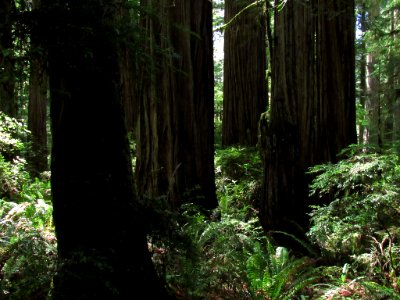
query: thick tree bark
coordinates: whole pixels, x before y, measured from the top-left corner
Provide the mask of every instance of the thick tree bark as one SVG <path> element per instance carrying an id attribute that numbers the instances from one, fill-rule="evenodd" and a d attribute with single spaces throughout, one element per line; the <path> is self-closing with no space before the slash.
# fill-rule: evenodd
<path id="1" fill-rule="evenodd" d="M 399 115 L 399 104 L 398 100 L 400 88 L 399 87 L 399 71 L 400 69 L 397 62 L 399 60 L 396 51 L 389 50 L 388 62 L 386 67 L 388 76 L 387 77 L 387 88 L 384 93 L 384 102 L 387 108 L 388 113 L 384 115 L 384 144 L 388 145 L 393 145 L 394 149 L 399 150 L 399 121 L 398 119 Z M 391 47 L 396 47 L 398 43 L 398 39 L 399 15 L 400 8 L 396 6 L 390 8 L 391 26 L 390 25 L 391 39 Z"/>
<path id="2" fill-rule="evenodd" d="M 122 95 L 126 126 L 129 133 L 134 133 L 138 116 L 138 101 L 135 92 L 137 88 L 138 81 L 137 80 L 137 64 L 135 61 L 135 53 L 136 49 L 132 49 L 136 42 L 134 39 L 135 29 L 137 32 L 137 24 L 133 23 L 138 19 L 132 15 L 130 6 L 127 4 L 125 5 L 120 5 L 118 15 L 118 21 L 121 31 L 124 35 L 124 39 L 120 45 L 120 59 L 119 63 L 120 67 L 121 83 L 121 93 Z"/>
<path id="3" fill-rule="evenodd" d="M 45 16 L 41 17 L 43 38 L 49 57 L 49 67 L 53 145 L 51 167 L 52 174 L 53 214 L 61 263 L 54 281 L 53 299 L 130 299 L 135 294 L 141 294 L 152 299 L 169 299 L 157 277 L 147 247 L 146 232 L 143 213 L 138 203 L 135 191 L 127 138 L 127 132 L 123 118 L 122 103 L 119 93 L 120 80 L 117 54 L 118 40 L 114 30 L 115 6 L 113 0 L 100 2 L 88 0 L 72 1 L 67 5 L 61 1 L 43 0 Z"/>
<path id="4" fill-rule="evenodd" d="M 38 27 L 33 27 L 31 34 L 31 50 L 30 71 L 29 94 L 28 117 L 28 128 L 32 135 L 32 150 L 29 154 L 29 158 L 31 173 L 34 176 L 38 176 L 42 172 L 48 170 L 47 130 L 47 105 L 48 79 L 45 66 L 45 58 L 43 55 L 38 42 L 38 35 L 40 34 L 36 29 Z M 33 1 L 33 10 L 40 10 L 40 1 Z"/>
<path id="5" fill-rule="evenodd" d="M 365 132 L 365 142 L 380 148 L 383 146 L 383 134 L 382 136 L 383 124 L 381 118 L 381 111 L 380 88 L 381 85 L 379 72 L 377 71 L 379 67 L 377 59 L 378 52 L 373 50 L 367 53 L 366 68 L 366 76 L 367 96 L 365 106 L 367 114 L 368 125 Z M 370 2 L 370 6 L 368 10 L 368 22 L 373 22 L 379 15 L 379 0 L 374 0 Z"/>
<path id="6" fill-rule="evenodd" d="M 2 0 L 0 3 L 0 110 L 2 111 L 11 117 L 17 117 L 17 108 L 15 98 L 15 83 L 14 60 L 12 30 L 12 9 L 14 4 L 14 0 Z"/>
<path id="7" fill-rule="evenodd" d="M 313 39 L 314 24 L 312 18 L 312 8 L 295 1 L 288 1 L 282 11 L 275 13 L 275 31 L 272 64 L 272 95 L 270 120 L 262 119 L 260 125 L 262 135 L 261 142 L 264 160 L 264 193 L 265 201 L 260 208 L 261 222 L 266 230 L 281 230 L 293 232 L 296 223 L 303 222 L 305 207 L 306 184 L 304 175 L 306 155 L 311 149 L 301 149 L 312 146 L 308 143 L 315 139 L 312 124 L 308 118 L 314 111 L 315 107 L 307 101 L 314 98 L 315 90 L 312 77 L 315 72 L 314 54 L 315 50 Z"/>
<path id="8" fill-rule="evenodd" d="M 308 196 L 308 187 L 309 179 L 305 173 L 310 166 L 327 161 L 336 161 L 338 152 L 347 145 L 356 142 L 355 119 L 354 40 L 354 7 L 352 2 L 336 1 L 315 1 L 309 5 L 296 1 L 288 1 L 281 11 L 275 13 L 275 29 L 272 74 L 272 98 L 270 119 L 262 118 L 260 123 L 261 139 L 264 161 L 264 193 L 265 199 L 260 208 L 261 222 L 266 230 L 280 230 L 296 233 L 306 230 L 308 225 L 307 210 L 310 203 Z"/>
<path id="9" fill-rule="evenodd" d="M 318 2 L 324 13 L 318 14 L 318 23 L 317 40 L 318 50 L 317 54 L 318 74 L 318 79 L 317 83 L 319 88 L 318 97 L 320 110 L 319 119 L 316 124 L 318 124 L 318 139 L 314 144 L 314 153 L 321 153 L 320 157 L 310 161 L 313 163 L 330 162 L 336 162 L 338 152 L 350 144 L 357 143 L 355 127 L 355 49 L 354 45 L 355 37 L 355 30 L 354 1 L 342 1 L 327 0 Z"/>
<path id="10" fill-rule="evenodd" d="M 33 176 L 37 176 L 44 171 L 48 170 L 48 167 L 47 131 L 46 125 L 47 121 L 47 91 L 48 81 L 46 72 L 43 64 L 43 60 L 39 57 L 31 58 L 31 67 L 30 80 L 29 95 L 28 118 L 28 128 L 32 135 L 32 146 L 31 153 L 29 153 L 29 158 L 31 173 Z"/>
<path id="11" fill-rule="evenodd" d="M 177 0 L 173 1 L 159 0 L 161 1 L 142 1 L 143 6 L 153 13 L 144 16 L 143 22 L 149 37 L 147 51 L 154 61 L 144 67 L 144 86 L 140 108 L 138 139 L 138 153 L 136 170 L 137 174 L 139 191 L 149 197 L 167 196 L 172 207 L 176 207 L 185 202 L 193 202 L 208 210 L 217 206 L 214 177 L 213 88 L 212 17 L 212 3 L 206 0 L 196 1 Z"/>
<path id="12" fill-rule="evenodd" d="M 228 25 L 225 30 L 224 37 L 224 90 L 222 132 L 222 145 L 226 146 L 238 144 L 243 145 L 256 146 L 258 139 L 258 124 L 261 114 L 266 110 L 267 102 L 267 89 L 266 72 L 267 68 L 266 39 L 266 17 L 263 5 L 252 6 L 251 8 L 244 9 L 254 1 L 250 0 L 227 0 L 225 3 L 225 21 Z"/>

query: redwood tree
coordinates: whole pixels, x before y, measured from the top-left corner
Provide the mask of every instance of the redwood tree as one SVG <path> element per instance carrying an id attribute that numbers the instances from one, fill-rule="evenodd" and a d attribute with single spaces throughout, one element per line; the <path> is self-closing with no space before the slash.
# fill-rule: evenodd
<path id="1" fill-rule="evenodd" d="M 120 57 L 119 61 L 121 81 L 121 91 L 123 102 L 123 106 L 125 114 L 125 120 L 127 129 L 130 134 L 134 132 L 137 120 L 138 110 L 138 100 L 135 94 L 135 89 L 136 91 L 138 83 L 137 76 L 137 63 L 135 60 L 138 54 L 138 45 L 141 41 L 140 34 L 138 31 L 138 4 L 135 4 L 124 2 L 124 4 L 119 6 L 117 17 L 118 29 L 123 37 L 119 45 Z"/>
<path id="2" fill-rule="evenodd" d="M 207 0 L 192 1 L 180 0 L 173 1 L 161 0 L 142 1 L 142 7 L 146 12 L 143 16 L 142 22 L 147 32 L 148 40 L 145 50 L 152 60 L 143 67 L 143 79 L 139 117 L 138 140 L 138 153 L 136 169 L 139 192 L 152 198 L 160 196 L 168 196 L 170 206 L 176 208 L 184 202 L 193 202 L 208 210 L 217 206 L 214 177 L 213 88 L 212 3 Z"/>
<path id="3" fill-rule="evenodd" d="M 272 64 L 272 96 L 270 118 L 262 117 L 260 124 L 264 164 L 264 200 L 260 207 L 261 222 L 266 230 L 282 230 L 297 234 L 307 229 L 308 221 L 307 215 L 308 205 L 312 203 L 308 197 L 308 185 L 310 180 L 305 173 L 311 165 L 330 161 L 335 162 L 339 151 L 348 145 L 356 142 L 355 119 L 354 36 L 354 1 L 341 1 L 331 0 L 319 1 L 315 0 L 305 3 L 297 1 L 287 1 L 282 10 L 275 12 L 275 28 Z"/>
<path id="4" fill-rule="evenodd" d="M 383 143 L 383 126 L 381 110 L 383 103 L 381 103 L 381 85 L 380 72 L 377 71 L 380 68 L 378 58 L 378 49 L 374 49 L 366 53 L 366 91 L 367 95 L 365 103 L 365 107 L 367 115 L 368 124 L 365 129 L 364 136 L 364 143 L 375 145 L 382 149 Z M 376 0 L 369 1 L 368 16 L 368 22 L 370 23 L 374 22 L 378 18 L 380 11 L 380 1 Z"/>
<path id="5" fill-rule="evenodd" d="M 28 128 L 32 135 L 32 150 L 29 154 L 30 166 L 32 175 L 37 176 L 42 172 L 48 169 L 47 131 L 47 104 L 48 80 L 45 65 L 45 58 L 38 41 L 38 35 L 40 35 L 36 24 L 32 27 L 30 36 L 31 46 L 30 75 L 29 90 L 28 121 Z M 35 11 L 40 9 L 40 0 L 34 0 L 32 3 Z"/>
<path id="6" fill-rule="evenodd" d="M 251 0 L 225 0 L 225 14 L 224 18 L 227 25 L 224 34 L 224 74 L 223 97 L 222 142 L 223 147 L 236 144 L 254 146 L 257 144 L 258 136 L 258 122 L 261 114 L 266 110 L 267 100 L 267 90 L 266 71 L 267 67 L 266 50 L 266 18 L 263 5 L 250 5 L 255 1 Z"/>
<path id="7" fill-rule="evenodd" d="M 2 0 L 0 3 L 0 110 L 12 117 L 17 117 L 17 108 L 15 98 L 15 82 L 14 61 L 12 27 L 12 13 L 14 4 L 14 0 Z"/>
<path id="8" fill-rule="evenodd" d="M 52 145 L 51 176 L 55 228 L 58 244 L 58 251 L 61 263 L 54 281 L 53 299 L 129 299 L 138 294 L 154 299 L 168 299 L 164 289 L 157 277 L 147 247 L 144 217 L 135 192 L 126 130 L 119 91 L 120 78 L 117 58 L 118 37 L 114 25 L 117 6 L 114 0 L 104 1 L 82 0 L 69 2 L 48 0 L 43 0 L 43 15 L 41 19 L 42 42 L 47 50 L 51 93 Z"/>

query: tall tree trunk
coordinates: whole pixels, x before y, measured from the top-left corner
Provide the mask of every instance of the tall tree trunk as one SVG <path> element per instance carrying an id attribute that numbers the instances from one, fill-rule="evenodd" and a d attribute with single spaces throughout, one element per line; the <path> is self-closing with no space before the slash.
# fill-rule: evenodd
<path id="1" fill-rule="evenodd" d="M 118 14 L 118 22 L 120 25 L 120 30 L 125 34 L 124 39 L 120 46 L 120 63 L 119 61 L 121 78 L 121 93 L 122 95 L 126 126 L 129 133 L 134 133 L 138 116 L 138 102 L 135 96 L 135 92 L 138 83 L 136 79 L 137 71 L 137 65 L 135 61 L 135 49 L 132 48 L 135 43 L 133 34 L 133 30 L 137 30 L 138 25 L 134 23 L 137 18 L 132 15 L 131 8 L 128 3 L 125 5 L 121 5 Z"/>
<path id="2" fill-rule="evenodd" d="M 172 2 L 165 0 L 153 1 L 149 0 L 141 3 L 153 12 L 146 15 L 143 21 L 146 27 L 149 38 L 147 49 L 153 60 L 144 70 L 145 87 L 142 93 L 138 137 L 138 155 L 136 168 L 139 191 L 150 197 L 167 196 L 172 207 L 177 207 L 184 202 L 193 202 L 208 210 L 217 206 L 215 191 L 214 173 L 213 92 L 212 12 L 212 3 L 206 0 L 196 1 L 177 0 Z"/>
<path id="3" fill-rule="evenodd" d="M 48 164 L 47 159 L 48 154 L 47 143 L 47 128 L 46 124 L 47 120 L 47 102 L 48 80 L 45 65 L 45 59 L 40 48 L 38 41 L 38 33 L 36 27 L 32 30 L 31 37 L 31 52 L 30 71 L 29 94 L 28 117 L 28 128 L 32 135 L 32 150 L 29 156 L 31 172 L 32 176 L 39 176 L 40 173 L 48 169 Z M 40 0 L 35 0 L 33 3 L 33 10 L 40 10 Z"/>
<path id="4" fill-rule="evenodd" d="M 319 0 L 318 4 L 322 9 L 322 13 L 318 14 L 317 49 L 317 61 L 318 67 L 317 76 L 317 85 L 319 89 L 318 97 L 316 101 L 318 109 L 316 124 L 318 128 L 317 138 L 314 143 L 314 153 L 319 153 L 316 158 L 310 161 L 312 164 L 324 162 L 336 162 L 339 151 L 351 144 L 357 142 L 355 113 L 355 21 L 354 12 L 355 8 L 354 1 Z"/>
<path id="5" fill-rule="evenodd" d="M 223 90 L 224 94 L 223 107 L 222 134 L 222 146 L 228 146 L 237 144 L 255 146 L 258 140 L 258 124 L 261 114 L 266 110 L 267 102 L 267 90 L 266 71 L 267 67 L 266 40 L 266 17 L 263 5 L 256 5 L 246 9 L 254 0 L 227 0 L 225 3 L 225 21 L 228 25 L 225 30 L 224 37 L 224 81 Z"/>
<path id="6" fill-rule="evenodd" d="M 44 67 L 42 58 L 36 57 L 31 59 L 31 67 L 30 80 L 29 95 L 28 118 L 28 128 L 32 135 L 32 150 L 29 156 L 31 172 L 33 176 L 37 176 L 44 171 L 48 170 L 48 165 L 47 158 L 48 154 L 47 143 L 47 87 L 47 75 Z"/>
<path id="7" fill-rule="evenodd" d="M 356 142 L 355 119 L 354 40 L 354 4 L 350 1 L 343 2 L 333 1 L 314 1 L 307 5 L 296 1 L 287 1 L 282 10 L 275 12 L 275 30 L 272 66 L 272 95 L 270 119 L 262 118 L 260 125 L 264 164 L 264 194 L 265 200 L 260 209 L 261 222 L 266 230 L 282 230 L 296 234 L 307 229 L 308 219 L 306 214 L 309 205 L 308 190 L 309 179 L 305 173 L 311 165 L 329 161 L 336 161 L 338 152 L 347 145 Z"/>
<path id="8" fill-rule="evenodd" d="M 398 153 L 400 153 L 400 68 L 398 64 L 394 64 L 392 73 L 390 77 L 391 79 L 392 101 L 393 105 L 392 115 L 393 123 L 393 141 L 392 141 L 396 148 Z M 400 7 L 393 7 L 392 16 L 392 33 L 393 45 L 397 45 L 399 41 L 398 32 L 400 24 Z M 398 62 L 400 59 L 399 54 L 397 57 Z"/>
<path id="9" fill-rule="evenodd" d="M 373 50 L 367 53 L 366 76 L 367 83 L 366 81 L 368 95 L 365 103 L 367 115 L 368 124 L 365 136 L 365 141 L 369 144 L 374 145 L 379 148 L 383 147 L 381 113 L 380 88 L 379 62 L 377 59 L 377 50 Z M 368 22 L 371 23 L 379 16 L 379 0 L 372 0 L 368 9 Z"/>
<path id="10" fill-rule="evenodd" d="M 276 230 L 293 231 L 294 226 L 292 222 L 297 223 L 304 218 L 306 186 L 304 172 L 306 167 L 305 162 L 309 150 L 303 151 L 302 147 L 311 147 L 314 138 L 313 125 L 308 118 L 310 114 L 314 114 L 315 106 L 308 101 L 314 98 L 315 88 L 312 76 L 315 72 L 314 55 L 315 48 L 313 40 L 314 23 L 312 19 L 312 8 L 295 1 L 288 1 L 282 11 L 275 11 L 275 31 L 272 62 L 272 95 L 270 119 L 262 119 L 260 123 L 262 135 L 261 140 L 264 162 L 264 193 L 265 201 L 260 208 L 260 218 L 265 230 Z M 304 141 L 301 137 L 301 134 L 307 137 Z"/>
<path id="11" fill-rule="evenodd" d="M 0 110 L 7 114 L 9 117 L 17 117 L 17 108 L 15 98 L 15 81 L 13 44 L 12 29 L 12 11 L 14 4 L 14 0 L 2 0 L 0 3 Z"/>
<path id="12" fill-rule="evenodd" d="M 147 248 L 145 219 L 135 191 L 126 130 L 119 91 L 120 78 L 117 53 L 118 37 L 115 33 L 115 0 L 98 2 L 90 0 L 73 1 L 67 7 L 63 1 L 43 0 L 42 37 L 48 53 L 51 100 L 51 111 L 53 142 L 51 168 L 52 174 L 53 214 L 61 264 L 54 280 L 53 299 L 130 299 L 137 293 L 153 299 L 168 299 L 164 288 L 158 279 Z"/>
<path id="13" fill-rule="evenodd" d="M 363 36 L 360 47 L 360 55 L 359 72 L 360 80 L 359 78 L 360 84 L 360 93 L 359 98 L 361 108 L 364 109 L 367 95 L 366 76 L 366 45 L 364 36 Z M 367 20 L 366 16 L 367 12 L 365 1 L 362 1 L 360 5 L 360 29 L 362 34 L 364 34 L 367 29 L 366 25 Z M 364 144 L 364 137 L 366 133 L 366 128 L 364 124 L 364 119 L 359 123 L 358 134 L 358 142 L 360 145 Z"/>

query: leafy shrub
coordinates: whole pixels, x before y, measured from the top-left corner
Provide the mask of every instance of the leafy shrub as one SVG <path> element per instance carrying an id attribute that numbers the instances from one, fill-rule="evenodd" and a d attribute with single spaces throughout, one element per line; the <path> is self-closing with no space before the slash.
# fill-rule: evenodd
<path id="1" fill-rule="evenodd" d="M 23 141 L 27 139 L 29 132 L 26 125 L 21 121 L 14 118 L 7 117 L 7 115 L 0 111 L 0 154 L 4 157 L 6 161 L 11 161 L 25 150 L 25 145 Z"/>
<path id="2" fill-rule="evenodd" d="M 291 255 L 288 249 L 281 247 L 276 247 L 266 238 L 257 218 L 253 217 L 248 220 L 242 220 L 238 218 L 239 214 L 232 211 L 232 215 L 223 210 L 219 219 L 209 219 L 196 207 L 190 204 L 185 204 L 179 217 L 176 217 L 176 232 L 173 242 L 157 239 L 150 239 L 150 249 L 153 254 L 153 260 L 160 273 L 165 276 L 168 285 L 175 293 L 185 299 L 288 299 L 300 294 L 305 287 L 316 279 L 313 269 L 313 261 L 308 258 L 296 258 Z M 176 235 L 182 237 L 177 240 Z"/>
<path id="3" fill-rule="evenodd" d="M 159 266 L 163 266 L 167 277 L 167 282 L 180 294 L 191 299 L 217 298 L 230 299 L 285 299 L 296 294 L 316 278 L 312 276 L 312 262 L 307 258 L 297 259 L 289 255 L 289 251 L 285 248 L 273 246 L 265 236 L 252 204 L 257 196 L 262 174 L 262 164 L 257 150 L 252 148 L 231 147 L 226 149 L 218 150 L 215 159 L 216 171 L 217 193 L 219 200 L 219 206 L 213 214 L 211 221 L 195 207 L 191 205 L 184 205 L 182 215 L 183 219 L 179 219 L 177 229 L 187 242 L 180 245 L 158 247 L 154 253 Z"/>
<path id="4" fill-rule="evenodd" d="M 212 298 L 218 295 L 229 294 L 232 299 L 250 299 L 247 289 L 243 288 L 246 284 L 245 275 L 246 249 L 250 250 L 252 241 L 255 236 L 260 234 L 260 230 L 255 228 L 255 224 L 243 222 L 225 215 L 217 220 L 212 221 L 196 207 L 190 204 L 182 206 L 182 214 L 177 219 L 176 233 L 172 244 L 162 243 L 158 240 L 152 240 L 153 259 L 158 267 L 164 270 L 168 285 L 172 287 L 175 292 L 191 299 L 197 299 Z M 177 234 L 180 238 L 176 238 Z"/>
<path id="5" fill-rule="evenodd" d="M 28 132 L 25 125 L 19 121 L 8 117 L 0 112 L 0 299 L 45 299 L 50 289 L 55 268 L 56 254 L 56 242 L 52 220 L 52 212 L 49 174 L 43 174 L 43 178 L 32 180 L 26 170 L 26 163 L 22 156 L 27 146 L 23 141 L 27 139 Z"/>
<path id="6" fill-rule="evenodd" d="M 0 265 L 0 297 L 6 299 L 45 299 L 49 291 L 55 267 L 56 253 L 56 241 L 53 230 L 52 221 L 52 207 L 42 199 L 36 199 L 35 201 L 18 203 L 0 200 L 0 250 L 1 254 Z"/>
<path id="7" fill-rule="evenodd" d="M 26 126 L 23 122 L 13 118 L 8 117 L 7 115 L 0 111 L 0 198 L 5 197 L 12 199 L 18 197 L 18 194 L 21 190 L 22 184 L 28 180 L 29 176 L 26 170 L 26 162 L 22 155 L 26 147 L 23 141 L 26 140 L 29 133 Z"/>
<path id="8" fill-rule="evenodd" d="M 221 174 L 226 177 L 228 177 L 232 180 L 245 180 L 251 178 L 255 178 L 259 177 L 262 173 L 262 162 L 258 152 L 256 148 L 246 147 L 229 147 L 229 148 L 217 150 L 215 158 L 216 172 Z"/>
<path id="9" fill-rule="evenodd" d="M 261 188 L 262 168 L 262 162 L 258 152 L 255 148 L 235 147 L 230 147 L 225 149 L 217 150 L 215 158 L 217 196 L 219 200 L 219 209 L 231 214 L 237 213 L 243 216 L 237 218 L 248 218 L 256 214 L 254 210 L 258 205 L 259 192 Z"/>
<path id="10" fill-rule="evenodd" d="M 400 221 L 399 217 L 400 207 L 399 187 L 400 179 L 400 167 L 398 155 L 390 152 L 385 154 L 367 153 L 356 154 L 335 164 L 318 165 L 310 169 L 310 173 L 317 175 L 311 186 L 311 194 L 320 196 L 333 195 L 333 201 L 323 206 L 314 206 L 311 215 L 312 226 L 309 232 L 309 237 L 323 249 L 326 255 L 330 255 L 337 258 L 355 254 L 363 253 L 368 250 L 371 244 L 371 236 L 381 240 L 386 231 L 391 230 L 396 236 Z"/>
<path id="11" fill-rule="evenodd" d="M 347 158 L 335 164 L 328 164 L 312 167 L 310 173 L 317 175 L 310 186 L 311 194 L 323 197 L 329 195 L 334 200 L 326 205 L 312 207 L 311 217 L 312 225 L 308 235 L 312 241 L 320 246 L 323 256 L 336 263 L 341 262 L 349 262 L 355 273 L 362 274 L 351 281 L 343 282 L 335 287 L 333 291 L 347 293 L 356 299 L 387 299 L 388 295 L 392 299 L 399 299 L 400 249 L 398 242 L 400 235 L 400 199 L 399 195 L 400 173 L 399 156 L 391 150 L 381 154 L 374 153 L 354 152 Z"/>
<path id="12" fill-rule="evenodd" d="M 5 197 L 9 199 L 15 199 L 19 197 L 19 194 L 22 189 L 23 184 L 29 180 L 29 174 L 25 171 L 26 165 L 25 160 L 19 157 L 14 158 L 11 162 L 5 160 L 5 159 L 0 153 L 0 198 Z"/>
<path id="13" fill-rule="evenodd" d="M 56 254 L 56 242 L 52 220 L 52 207 L 50 203 L 51 194 L 49 180 L 40 180 L 36 177 L 33 182 L 29 180 L 29 176 L 22 169 L 12 173 L 16 177 L 6 178 L 2 172 L 0 179 L 9 185 L 12 183 L 12 197 L 5 197 L 0 200 L 0 299 L 44 299 L 50 289 L 55 266 Z M 9 168 L 11 164 L 5 163 Z M 5 166 L 0 164 L 0 168 Z"/>

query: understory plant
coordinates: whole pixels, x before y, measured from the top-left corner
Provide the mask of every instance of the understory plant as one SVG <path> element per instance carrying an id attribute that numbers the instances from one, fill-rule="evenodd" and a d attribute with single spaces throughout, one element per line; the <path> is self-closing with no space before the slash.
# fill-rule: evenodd
<path id="1" fill-rule="evenodd" d="M 22 154 L 26 147 L 26 143 L 23 141 L 27 141 L 29 134 L 26 124 L 21 120 L 16 119 L 8 116 L 0 110 L 0 154 L 8 161 L 12 161 L 12 159 Z"/>
<path id="2" fill-rule="evenodd" d="M 52 220 L 52 212 L 49 174 L 45 174 L 40 178 L 32 179 L 27 171 L 27 164 L 23 156 L 26 146 L 24 140 L 28 133 L 23 123 L 7 116 L 0 112 L 0 299 L 28 299 L 32 300 L 41 299 L 46 299 L 50 289 L 55 268 L 56 256 L 56 242 Z"/>
<path id="3" fill-rule="evenodd" d="M 331 199 L 328 205 L 312 206 L 311 219 L 312 224 L 308 235 L 311 240 L 319 246 L 326 261 L 342 264 L 349 263 L 357 276 L 357 284 L 372 297 L 367 299 L 385 299 L 399 293 L 400 251 L 398 240 L 400 236 L 400 199 L 399 195 L 400 181 L 400 162 L 398 154 L 390 150 L 383 153 L 372 153 L 365 151 L 350 151 L 355 149 L 350 147 L 347 158 L 335 164 L 329 164 L 314 166 L 309 172 L 316 176 L 310 187 L 311 195 Z"/>
<path id="4" fill-rule="evenodd" d="M 256 209 L 252 206 L 256 200 L 262 173 L 261 162 L 256 149 L 232 147 L 216 151 L 216 178 L 219 207 L 207 214 L 192 204 L 185 204 L 174 218 L 175 222 L 173 243 L 170 244 L 164 240 L 151 239 L 153 259 L 158 269 L 165 276 L 167 284 L 179 296 L 184 299 L 301 299 L 304 288 L 317 278 L 313 272 L 314 263 L 313 259 L 294 257 L 289 249 L 276 245 L 267 238 L 259 222 Z"/>
<path id="5" fill-rule="evenodd" d="M 218 219 L 210 219 L 197 208 L 190 204 L 182 206 L 181 223 L 177 228 L 181 237 L 180 243 L 175 242 L 171 244 L 163 243 L 158 240 L 151 240 L 153 259 L 158 270 L 165 275 L 167 284 L 175 293 L 184 299 L 298 299 L 305 296 L 307 286 L 319 278 L 314 265 L 314 260 L 307 257 L 298 258 L 292 255 L 289 249 L 275 245 L 266 237 L 256 218 L 249 220 L 239 220 L 236 214 L 222 213 Z"/>
<path id="6" fill-rule="evenodd" d="M 227 213 L 241 214 L 240 218 L 244 217 L 248 218 L 256 214 L 255 210 L 258 206 L 261 185 L 262 173 L 262 163 L 261 158 L 256 148 L 250 147 L 238 147 L 232 146 L 232 147 L 217 150 L 215 157 L 215 167 L 216 179 L 217 195 L 219 203 L 219 209 Z"/>
<path id="7" fill-rule="evenodd" d="M 317 270 L 314 266 L 316 260 L 306 257 L 297 258 L 291 255 L 287 248 L 273 245 L 267 238 L 264 243 L 255 243 L 253 251 L 247 260 L 246 267 L 247 276 L 250 282 L 250 289 L 253 299 L 294 299 L 296 296 L 305 298 L 306 288 L 311 284 L 319 279 Z"/>
<path id="8" fill-rule="evenodd" d="M 51 285 L 53 275 L 55 270 L 56 252 L 56 241 L 52 225 L 51 206 L 42 199 L 35 199 L 34 201 L 17 203 L 0 200 L 0 299 L 46 299 Z"/>
<path id="9" fill-rule="evenodd" d="M 25 124 L 17 119 L 8 117 L 7 115 L 0 111 L 0 199 L 5 197 L 10 199 L 17 198 L 23 184 L 29 180 L 29 174 L 26 170 L 26 161 L 23 156 L 26 149 L 26 145 L 23 141 L 29 134 Z"/>
<path id="10" fill-rule="evenodd" d="M 39 179 L 31 180 L 25 171 L 21 171 L 14 166 L 1 160 L 2 156 L 0 155 L 0 174 L 3 192 L 0 201 L 0 299 L 45 299 L 50 288 L 54 271 L 56 258 L 56 242 L 52 220 L 52 212 L 50 186 L 49 179 Z"/>

